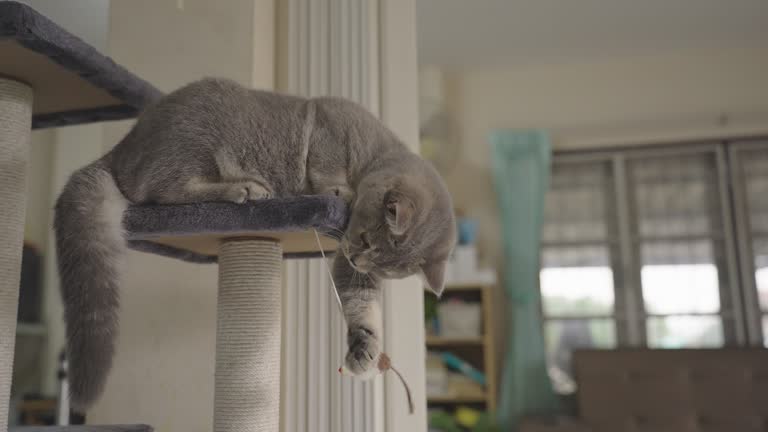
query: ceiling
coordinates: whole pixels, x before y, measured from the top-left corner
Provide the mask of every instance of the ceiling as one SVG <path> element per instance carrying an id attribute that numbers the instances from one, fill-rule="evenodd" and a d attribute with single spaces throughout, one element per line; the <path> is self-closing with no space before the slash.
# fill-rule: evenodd
<path id="1" fill-rule="evenodd" d="M 768 56 L 768 0 L 417 0 L 417 21 L 420 64 L 464 67 L 498 65 L 521 65 L 627 55 L 643 55 L 681 50 L 741 47 L 765 47 Z"/>

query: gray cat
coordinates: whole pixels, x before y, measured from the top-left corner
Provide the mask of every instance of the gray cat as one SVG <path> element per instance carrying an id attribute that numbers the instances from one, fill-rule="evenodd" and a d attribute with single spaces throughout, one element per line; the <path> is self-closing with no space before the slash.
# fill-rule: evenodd
<path id="1" fill-rule="evenodd" d="M 118 291 L 119 262 L 126 248 L 121 225 L 123 212 L 128 204 L 227 201 L 242 203 L 249 200 L 307 194 L 332 194 L 344 198 L 351 206 L 351 217 L 332 267 L 348 325 L 348 352 L 345 365 L 352 373 L 363 374 L 375 367 L 381 344 L 380 280 L 420 274 L 435 293 L 441 294 L 446 262 L 457 238 L 450 196 L 436 171 L 402 144 L 398 138 L 366 110 L 351 102 L 335 98 L 309 99 L 246 89 L 229 80 L 203 79 L 171 93 L 145 111 L 131 131 L 108 154 L 73 174 L 56 203 L 54 225 L 66 322 L 73 405 L 83 411 L 99 397 L 112 362 L 118 323 L 119 296 Z"/>

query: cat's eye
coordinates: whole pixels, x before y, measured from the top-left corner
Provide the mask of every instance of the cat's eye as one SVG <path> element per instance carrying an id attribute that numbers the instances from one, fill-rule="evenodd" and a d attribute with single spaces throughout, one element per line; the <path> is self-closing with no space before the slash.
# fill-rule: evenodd
<path id="1" fill-rule="evenodd" d="M 367 231 L 360 234 L 360 240 L 363 247 L 363 248 L 368 249 L 369 249 L 371 245 L 370 244 Z"/>

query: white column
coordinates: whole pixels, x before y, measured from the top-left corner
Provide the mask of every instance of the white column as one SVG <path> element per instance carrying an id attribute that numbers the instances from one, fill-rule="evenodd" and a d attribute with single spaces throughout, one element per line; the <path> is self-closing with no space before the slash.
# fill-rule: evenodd
<path id="1" fill-rule="evenodd" d="M 320 259 L 290 261 L 286 266 L 284 316 L 283 396 L 282 409 L 283 432 L 378 432 L 384 430 L 383 381 L 380 377 L 369 383 L 338 375 L 337 369 L 342 363 L 347 349 L 345 323 L 331 292 L 324 261 Z M 311 97 L 325 95 L 341 96 L 359 103 L 378 116 L 379 110 L 378 0 L 289 0 L 278 4 L 278 88 L 287 92 Z"/>
<path id="2" fill-rule="evenodd" d="M 386 431 L 427 431 L 426 400 L 425 341 L 423 311 L 423 285 L 416 277 L 403 280 L 393 281 L 384 293 L 385 346 L 393 361 L 409 381 L 413 395 L 416 410 L 412 416 L 403 401 L 405 395 L 400 383 L 390 374 L 386 380 Z M 416 16 L 414 0 L 380 0 L 379 19 L 381 118 L 415 153 L 419 150 L 418 76 L 416 37 Z"/>
<path id="3" fill-rule="evenodd" d="M 26 203 L 25 181 L 30 141 L 32 106 L 32 89 L 25 84 L 0 77 L 0 430 L 5 431 L 7 427 L 10 394 L 12 379 L 18 301 Z"/>
<path id="4" fill-rule="evenodd" d="M 389 282 L 385 290 L 385 349 L 399 369 L 403 370 L 414 392 L 417 413 L 408 415 L 404 392 L 399 382 L 390 377 L 383 381 L 379 378 L 368 385 L 332 375 L 327 385 L 323 380 L 326 371 L 315 368 L 317 358 L 335 365 L 340 363 L 346 350 L 344 324 L 333 302 L 306 301 L 307 295 L 327 295 L 328 288 L 317 279 L 306 275 L 322 274 L 324 263 L 318 260 L 287 264 L 285 316 L 287 350 L 284 363 L 283 432 L 325 431 L 329 427 L 332 432 L 369 431 L 426 431 L 425 360 L 422 287 L 416 279 Z M 414 151 L 418 151 L 418 105 L 415 18 L 414 0 L 289 0 L 278 4 L 278 87 L 282 90 L 307 96 L 330 95 L 345 97 L 362 104 L 385 121 Z M 322 321 L 330 317 L 330 328 Z M 326 424 L 324 412 L 331 412 Z M 321 398 L 330 391 L 330 400 Z"/>

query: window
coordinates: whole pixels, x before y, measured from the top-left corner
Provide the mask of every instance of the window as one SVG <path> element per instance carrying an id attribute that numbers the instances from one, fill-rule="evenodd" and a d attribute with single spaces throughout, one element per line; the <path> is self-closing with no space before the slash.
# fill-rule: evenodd
<path id="1" fill-rule="evenodd" d="M 565 393 L 573 391 L 574 385 L 571 379 L 570 359 L 573 349 L 593 347 L 610 348 L 617 345 L 615 282 L 612 248 L 616 246 L 616 228 L 610 223 L 615 219 L 614 210 L 612 172 L 608 163 L 599 161 L 584 163 L 564 163 L 555 166 L 545 207 L 545 223 L 543 227 L 542 267 L 540 277 L 545 336 L 553 381 L 558 390 Z"/>
<path id="2" fill-rule="evenodd" d="M 554 158 L 550 190 L 546 198 L 540 277 L 544 326 L 550 370 L 557 391 L 573 392 L 570 364 L 572 350 L 585 347 L 646 346 L 656 348 L 689 348 L 768 343 L 768 301 L 768 143 L 714 144 L 558 154 Z"/>
<path id="3" fill-rule="evenodd" d="M 717 159 L 720 153 L 712 151 L 677 155 L 641 155 L 627 158 L 627 189 L 632 248 L 638 257 L 639 284 L 642 301 L 637 313 L 645 316 L 644 332 L 638 340 L 653 348 L 717 347 L 725 344 L 725 320 L 733 317 L 725 314 L 720 298 L 731 298 L 727 276 L 735 270 L 728 267 L 727 261 L 721 252 L 725 250 L 722 214 L 727 199 L 717 187 L 724 174 L 718 171 Z M 736 337 L 732 325 L 728 325 L 728 341 L 735 341 Z"/>

